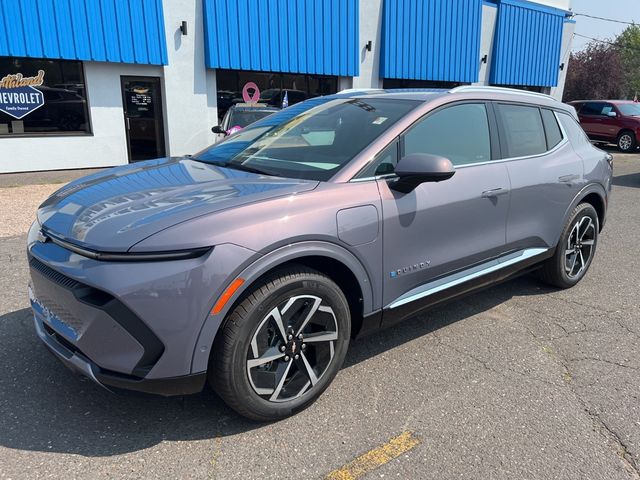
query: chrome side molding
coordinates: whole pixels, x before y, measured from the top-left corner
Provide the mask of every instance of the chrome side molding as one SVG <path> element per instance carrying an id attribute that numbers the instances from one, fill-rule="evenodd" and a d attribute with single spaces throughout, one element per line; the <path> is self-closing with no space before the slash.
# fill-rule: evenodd
<path id="1" fill-rule="evenodd" d="M 485 263 L 427 283 L 415 288 L 404 294 L 384 308 L 392 309 L 448 289 L 491 273 L 546 253 L 550 249 L 544 248 L 531 248 L 512 253 Z"/>

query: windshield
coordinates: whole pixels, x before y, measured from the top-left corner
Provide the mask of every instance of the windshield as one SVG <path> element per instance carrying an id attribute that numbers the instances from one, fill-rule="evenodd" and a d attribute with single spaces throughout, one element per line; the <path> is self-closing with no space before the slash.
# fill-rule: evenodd
<path id="1" fill-rule="evenodd" d="M 243 128 L 273 113 L 273 111 L 256 110 L 254 111 L 233 111 L 229 120 L 228 129 L 236 126 Z"/>
<path id="2" fill-rule="evenodd" d="M 287 115 L 287 109 L 231 136 L 227 140 L 194 155 L 194 159 L 229 167 L 285 177 L 325 181 L 329 179 L 373 141 L 421 102 L 417 101 L 379 98 L 356 99 L 352 98 L 316 99 L 298 105 L 315 105 L 294 116 Z M 280 120 L 272 123 L 271 118 Z"/>
<path id="3" fill-rule="evenodd" d="M 618 104 L 617 106 L 624 116 L 640 116 L 640 104 L 634 104 L 636 103 L 632 104 Z"/>

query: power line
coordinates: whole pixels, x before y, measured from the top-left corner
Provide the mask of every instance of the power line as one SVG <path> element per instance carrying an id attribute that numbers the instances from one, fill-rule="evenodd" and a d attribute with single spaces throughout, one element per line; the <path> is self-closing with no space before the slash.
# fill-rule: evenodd
<path id="1" fill-rule="evenodd" d="M 609 45 L 615 47 L 620 48 L 624 48 L 630 50 L 635 51 L 640 53 L 640 48 L 638 48 L 608 41 L 606 40 L 598 39 L 580 34 L 574 32 L 574 36 L 576 36 L 584 38 L 592 41 Z"/>
<path id="2" fill-rule="evenodd" d="M 581 16 L 599 20 L 607 21 L 615 23 L 623 24 L 628 25 L 637 25 L 639 24 L 632 21 L 632 22 L 623 21 L 619 20 L 602 17 L 590 15 L 588 14 L 574 13 L 574 16 Z"/>

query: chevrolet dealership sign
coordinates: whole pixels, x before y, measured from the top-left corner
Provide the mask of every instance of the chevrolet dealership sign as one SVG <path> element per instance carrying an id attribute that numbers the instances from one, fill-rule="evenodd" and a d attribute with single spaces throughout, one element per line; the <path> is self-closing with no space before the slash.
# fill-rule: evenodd
<path id="1" fill-rule="evenodd" d="M 34 87 L 43 85 L 45 71 L 39 70 L 37 75 L 33 77 L 25 77 L 20 73 L 7 75 L 0 80 L 0 111 L 5 113 L 17 119 L 21 119 L 38 108 L 44 105 L 44 97 L 42 92 Z"/>

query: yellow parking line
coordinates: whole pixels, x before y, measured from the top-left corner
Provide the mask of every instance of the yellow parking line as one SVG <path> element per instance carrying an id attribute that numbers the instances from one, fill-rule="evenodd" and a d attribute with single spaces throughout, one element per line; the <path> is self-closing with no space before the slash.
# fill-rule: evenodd
<path id="1" fill-rule="evenodd" d="M 412 449 L 420 443 L 420 440 L 414 436 L 412 432 L 406 431 L 401 434 L 393 438 L 386 443 L 358 457 L 353 461 L 330 473 L 325 478 L 325 480 L 355 480 L 389 462 L 395 458 Z"/>

